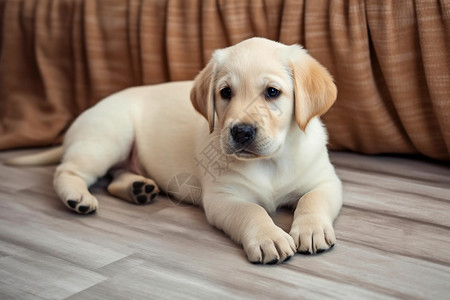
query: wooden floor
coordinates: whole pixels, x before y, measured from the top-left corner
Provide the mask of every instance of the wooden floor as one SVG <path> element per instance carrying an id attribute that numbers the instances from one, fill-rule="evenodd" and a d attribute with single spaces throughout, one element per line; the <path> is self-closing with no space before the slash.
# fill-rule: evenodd
<path id="1" fill-rule="evenodd" d="M 158 197 L 155 204 L 144 206 L 133 205 L 106 195 L 104 179 L 92 189 L 100 200 L 100 210 L 94 215 L 82 216 L 69 212 L 56 197 L 51 186 L 53 167 L 15 168 L 0 166 L 0 299 L 270 299 L 450 299 L 450 169 L 449 165 L 391 157 L 372 157 L 343 153 L 332 153 L 332 160 L 344 184 L 344 207 L 335 224 L 338 242 L 332 251 L 316 256 L 297 255 L 282 265 L 269 266 L 253 265 L 248 263 L 241 248 L 229 240 L 224 234 L 208 225 L 202 211 L 197 208 L 178 205 L 163 197 Z M 283 209 L 275 217 L 275 221 L 285 230 L 289 229 L 292 213 Z M 0 160 L 25 152 L 0 152 Z"/>

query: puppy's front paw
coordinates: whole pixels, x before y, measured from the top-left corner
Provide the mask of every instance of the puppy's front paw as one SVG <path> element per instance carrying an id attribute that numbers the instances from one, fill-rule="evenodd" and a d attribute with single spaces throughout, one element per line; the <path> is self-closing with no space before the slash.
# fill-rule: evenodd
<path id="1" fill-rule="evenodd" d="M 250 262 L 254 263 L 273 264 L 284 262 L 294 255 L 296 249 L 294 241 L 291 236 L 275 225 L 264 228 L 259 228 L 253 232 L 248 233 L 246 239 L 243 243 L 244 251 L 245 251 Z"/>
<path id="2" fill-rule="evenodd" d="M 326 217 L 315 214 L 310 214 L 306 215 L 298 216 L 293 223 L 289 234 L 291 235 L 295 242 L 297 252 L 305 254 L 315 254 L 323 252 L 333 247 L 336 241 L 334 230 L 331 221 Z"/>

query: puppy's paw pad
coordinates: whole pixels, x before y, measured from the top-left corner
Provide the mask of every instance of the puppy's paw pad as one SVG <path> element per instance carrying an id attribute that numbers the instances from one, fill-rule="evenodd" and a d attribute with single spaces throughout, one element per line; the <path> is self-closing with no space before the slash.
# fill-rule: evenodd
<path id="1" fill-rule="evenodd" d="M 134 195 L 138 195 L 142 193 L 142 188 L 145 184 L 144 182 L 140 181 L 135 181 L 134 183 L 133 181 L 132 188 L 132 192 Z"/>
<path id="2" fill-rule="evenodd" d="M 66 201 L 67 207 L 68 207 L 75 212 L 79 213 L 80 214 L 91 214 L 96 212 L 98 205 L 98 203 L 95 197 L 91 196 L 83 196 L 79 201 L 70 199 Z"/>
<path id="3" fill-rule="evenodd" d="M 78 203 L 77 201 L 73 200 L 68 200 L 67 203 L 70 208 L 75 209 Z"/>
<path id="4" fill-rule="evenodd" d="M 84 214 L 85 212 L 86 214 L 89 210 L 90 209 L 89 206 L 80 205 L 78 208 L 78 211 Z"/>
<path id="5" fill-rule="evenodd" d="M 153 185 L 147 184 L 149 185 L 145 185 L 145 192 L 146 194 L 150 194 L 155 190 L 155 186 Z"/>
<path id="6" fill-rule="evenodd" d="M 132 183 L 132 189 L 131 193 L 135 203 L 140 204 L 146 204 L 151 203 L 158 194 L 158 191 L 154 184 L 146 184 L 145 182 L 141 181 L 136 181 Z"/>
<path id="7" fill-rule="evenodd" d="M 146 204 L 148 201 L 148 197 L 145 195 L 139 195 L 141 196 L 137 196 L 136 199 L 139 204 Z"/>

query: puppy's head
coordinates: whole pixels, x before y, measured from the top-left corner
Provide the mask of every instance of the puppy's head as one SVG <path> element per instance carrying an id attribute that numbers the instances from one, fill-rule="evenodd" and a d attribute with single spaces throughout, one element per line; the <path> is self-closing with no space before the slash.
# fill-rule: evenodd
<path id="1" fill-rule="evenodd" d="M 222 149 L 225 154 L 234 156 L 239 159 L 252 159 L 272 156 L 282 146 L 293 122 L 296 122 L 299 128 L 304 131 L 311 119 L 326 112 L 336 99 L 336 88 L 328 71 L 298 45 L 288 46 L 262 38 L 252 38 L 230 47 L 215 51 L 210 61 L 195 79 L 191 95 L 193 107 L 209 121 L 210 132 L 219 129 Z"/>

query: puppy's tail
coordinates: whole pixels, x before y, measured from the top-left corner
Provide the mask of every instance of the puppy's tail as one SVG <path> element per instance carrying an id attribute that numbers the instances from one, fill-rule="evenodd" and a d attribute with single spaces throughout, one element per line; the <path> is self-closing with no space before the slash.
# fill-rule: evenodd
<path id="1" fill-rule="evenodd" d="M 63 146 L 59 146 L 54 148 L 41 152 L 33 154 L 21 156 L 6 160 L 4 163 L 5 165 L 14 166 L 34 166 L 54 164 L 60 162 L 63 154 Z"/>

